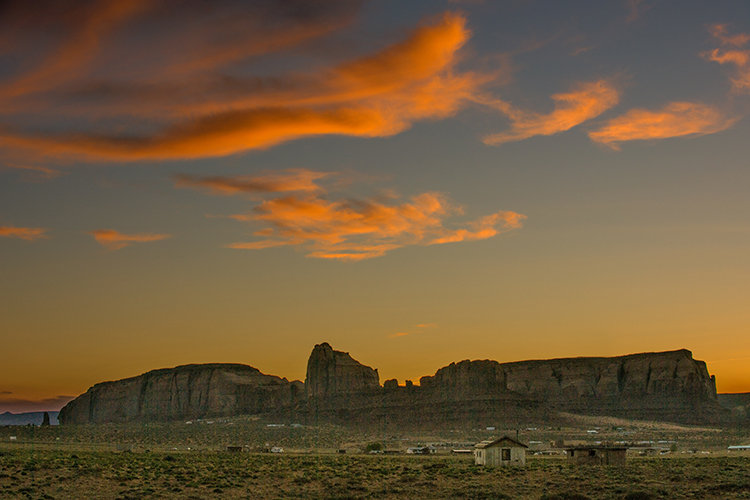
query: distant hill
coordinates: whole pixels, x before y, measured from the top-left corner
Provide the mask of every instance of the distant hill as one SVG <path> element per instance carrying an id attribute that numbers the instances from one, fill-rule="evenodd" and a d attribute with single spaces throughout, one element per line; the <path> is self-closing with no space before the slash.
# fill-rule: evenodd
<path id="1" fill-rule="evenodd" d="M 735 418 L 742 420 L 750 421 L 750 393 L 726 393 L 724 394 L 718 394 L 718 402 L 723 407 L 730 410 Z"/>
<path id="2" fill-rule="evenodd" d="M 688 350 L 636 354 L 605 358 L 573 358 L 500 363 L 490 360 L 460 361 L 439 369 L 434 375 L 421 377 L 419 385 L 388 380 L 381 384 L 377 370 L 358 362 L 347 353 L 334 350 L 327 342 L 315 346 L 309 358 L 305 383 L 267 375 L 247 365 L 225 364 L 190 365 L 152 371 L 136 377 L 97 384 L 65 406 L 60 413 L 61 424 L 162 421 L 251 414 L 308 423 L 330 422 L 364 426 L 391 424 L 451 428 L 488 425 L 515 425 L 519 422 L 552 423 L 561 412 L 685 423 L 722 423 L 733 412 L 718 405 L 714 376 L 709 374 L 705 362 L 694 359 Z"/>
<path id="3" fill-rule="evenodd" d="M 43 416 L 45 412 L 41 411 L 42 412 L 28 412 L 15 414 L 10 412 L 0 413 L 0 426 L 15 425 L 26 425 L 30 424 L 39 425 L 43 422 Z M 58 411 L 48 411 L 51 425 L 58 425 Z"/>
<path id="4" fill-rule="evenodd" d="M 721 405 L 726 408 L 730 409 L 734 408 L 738 406 L 745 406 L 750 405 L 750 391 L 745 393 L 722 393 L 718 394 L 718 400 Z"/>

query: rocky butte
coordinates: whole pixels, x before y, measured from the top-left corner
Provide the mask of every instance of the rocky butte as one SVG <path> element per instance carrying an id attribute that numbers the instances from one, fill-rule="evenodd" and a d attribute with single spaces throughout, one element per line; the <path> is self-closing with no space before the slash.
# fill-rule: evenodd
<path id="1" fill-rule="evenodd" d="M 705 362 L 694 360 L 690 351 L 682 350 L 611 357 L 588 357 L 499 363 L 491 360 L 461 361 L 439 369 L 434 375 L 422 377 L 418 386 L 408 383 L 402 387 L 394 380 L 388 380 L 381 386 L 377 370 L 360 363 L 347 353 L 334 350 L 327 342 L 314 346 L 308 363 L 305 383 L 263 374 L 250 366 L 231 364 L 190 365 L 152 371 L 136 377 L 97 384 L 62 409 L 58 418 L 62 424 L 168 420 L 249 414 L 292 419 L 309 423 L 331 422 L 360 425 L 423 425 L 443 426 L 554 422 L 562 412 L 693 423 L 717 423 L 727 419 L 730 412 L 719 405 L 714 377 L 709 375 Z"/>
<path id="2" fill-rule="evenodd" d="M 239 364 L 195 364 L 151 371 L 141 375 L 121 380 L 96 384 L 85 393 L 67 404 L 60 412 L 58 418 L 61 424 L 162 421 L 197 417 L 282 412 L 305 400 L 304 386 L 300 381 L 290 382 L 283 378 L 264 374 L 255 368 Z"/>

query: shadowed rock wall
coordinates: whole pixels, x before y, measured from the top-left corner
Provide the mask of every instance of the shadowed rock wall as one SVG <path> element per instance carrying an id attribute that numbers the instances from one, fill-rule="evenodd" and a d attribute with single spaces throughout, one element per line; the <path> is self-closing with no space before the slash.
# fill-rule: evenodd
<path id="1" fill-rule="evenodd" d="M 310 423 L 331 422 L 362 425 L 410 425 L 455 426 L 554 421 L 559 412 L 567 412 L 692 423 L 719 422 L 730 413 L 718 404 L 714 378 L 709 374 L 705 363 L 693 359 L 690 351 L 682 350 L 604 358 L 575 358 L 499 363 L 491 360 L 463 361 L 441 368 L 434 375 L 422 377 L 419 385 L 400 386 L 393 379 L 381 387 L 377 370 L 359 363 L 346 352 L 336 351 L 327 342 L 315 346 L 309 358 L 305 384 L 263 374 L 250 366 L 231 364 L 190 365 L 154 371 L 132 378 L 97 384 L 62 409 L 59 418 L 65 424 L 167 420 L 248 414 L 285 416 Z"/>
<path id="2" fill-rule="evenodd" d="M 73 424 L 142 421 L 159 421 L 210 416 L 225 416 L 273 412 L 289 408 L 304 400 L 304 385 L 300 382 L 290 382 L 285 379 L 265 374 L 250 366 L 235 364 L 205 364 L 180 366 L 175 368 L 156 370 L 134 377 L 117 381 L 96 384 L 85 393 L 67 404 L 60 412 L 59 419 L 62 424 Z"/>

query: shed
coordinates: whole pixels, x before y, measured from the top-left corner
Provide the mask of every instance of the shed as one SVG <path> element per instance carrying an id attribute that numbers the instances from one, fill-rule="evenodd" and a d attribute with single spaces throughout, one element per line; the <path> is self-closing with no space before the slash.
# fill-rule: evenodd
<path id="1" fill-rule="evenodd" d="M 593 445 L 589 446 L 579 446 L 566 448 L 567 459 L 578 464 L 603 465 L 624 465 L 626 461 L 626 456 L 627 448 L 623 446 Z"/>
<path id="2" fill-rule="evenodd" d="M 526 450 L 528 446 L 518 441 L 507 436 L 504 436 L 498 439 L 483 441 L 475 445 L 474 454 L 475 464 L 479 465 L 496 466 L 516 466 L 525 465 Z"/>

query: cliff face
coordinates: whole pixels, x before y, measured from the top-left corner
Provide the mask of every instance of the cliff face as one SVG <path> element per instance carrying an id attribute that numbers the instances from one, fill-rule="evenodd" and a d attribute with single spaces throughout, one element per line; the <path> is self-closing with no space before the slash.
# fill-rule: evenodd
<path id="1" fill-rule="evenodd" d="M 715 380 L 709 376 L 705 362 L 693 360 L 691 351 L 679 350 L 659 353 L 647 353 L 608 358 L 574 358 L 516 362 L 503 364 L 493 361 L 461 361 L 438 370 L 434 376 L 421 377 L 420 384 L 422 388 L 448 399 L 458 397 L 492 395 L 512 393 L 548 402 L 565 403 L 581 399 L 589 399 L 618 402 L 629 401 L 639 402 L 646 398 L 661 398 L 663 405 L 673 405 L 678 402 L 716 400 Z"/>
<path id="2" fill-rule="evenodd" d="M 327 418 L 345 422 L 382 422 L 426 424 L 475 425 L 490 422 L 544 421 L 554 418 L 560 411 L 685 422 L 705 422 L 715 420 L 723 413 L 717 401 L 715 383 L 704 362 L 693 359 L 690 351 L 683 350 L 605 358 L 574 358 L 500 363 L 488 360 L 457 362 L 440 369 L 432 376 L 421 377 L 419 386 L 399 387 L 396 381 L 390 380 L 376 392 L 373 378 L 366 385 L 351 383 L 352 374 L 339 376 L 332 360 L 336 352 L 325 344 L 316 348 L 310 358 L 307 383 L 308 395 L 316 399 L 308 401 L 308 407 L 314 414 L 316 419 Z M 355 374 L 374 373 L 371 368 L 361 365 L 346 355 L 346 364 Z M 322 365 L 327 367 L 321 375 L 317 368 Z"/>
<path id="3" fill-rule="evenodd" d="M 304 387 L 302 383 L 264 374 L 252 367 L 238 364 L 206 364 L 202 365 L 187 365 L 169 369 L 156 370 L 134 377 L 117 381 L 96 384 L 85 393 L 67 404 L 60 412 L 59 419 L 62 424 L 73 424 L 142 421 L 157 421 L 199 417 L 265 413 L 286 409 L 304 400 Z"/>
<path id="4" fill-rule="evenodd" d="M 154 371 L 128 379 L 97 384 L 62 409 L 58 419 L 65 424 L 167 420 L 248 414 L 284 416 L 311 423 L 330 421 L 346 424 L 464 426 L 551 422 L 563 412 L 694 423 L 718 422 L 731 412 L 719 406 L 714 380 L 703 361 L 694 360 L 688 350 L 639 354 L 607 358 L 574 358 L 500 363 L 488 360 L 457 362 L 440 369 L 432 376 L 421 377 L 420 385 L 399 386 L 393 379 L 381 387 L 377 370 L 359 363 L 346 352 L 336 351 L 326 342 L 314 347 L 309 359 L 305 384 L 263 374 L 253 367 L 233 364 L 190 365 Z"/>
<path id="5" fill-rule="evenodd" d="M 305 385 L 308 398 L 325 398 L 349 395 L 365 395 L 380 391 L 379 376 L 377 370 L 361 364 L 355 360 L 346 352 L 336 351 L 327 343 L 315 345 L 308 361 Z"/>
<path id="6" fill-rule="evenodd" d="M 528 361 L 501 364 L 494 361 L 464 361 L 452 364 L 439 370 L 432 377 L 422 377 L 420 385 L 426 396 L 433 400 L 449 401 L 492 398 L 542 403 L 546 409 L 633 417 L 688 421 L 703 421 L 719 413 L 714 377 L 709 376 L 705 362 L 693 360 L 691 351 L 679 350 L 666 352 L 638 354 L 607 358 L 576 358 Z"/>

